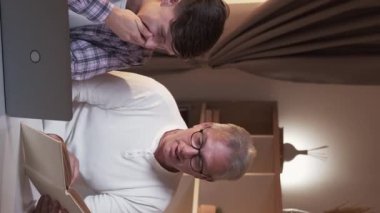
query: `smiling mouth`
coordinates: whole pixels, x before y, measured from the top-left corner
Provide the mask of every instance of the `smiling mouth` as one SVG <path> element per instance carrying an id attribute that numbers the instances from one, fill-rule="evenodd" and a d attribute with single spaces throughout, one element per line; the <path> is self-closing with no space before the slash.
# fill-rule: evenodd
<path id="1" fill-rule="evenodd" d="M 180 161 L 180 159 L 178 153 L 178 145 L 175 149 L 174 153 L 177 160 Z"/>

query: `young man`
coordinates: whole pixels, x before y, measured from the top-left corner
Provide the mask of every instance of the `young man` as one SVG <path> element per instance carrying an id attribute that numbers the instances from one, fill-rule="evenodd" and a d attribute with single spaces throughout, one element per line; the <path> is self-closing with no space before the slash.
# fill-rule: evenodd
<path id="1" fill-rule="evenodd" d="M 246 171 L 255 151 L 252 145 L 250 134 L 242 128 L 232 124 L 204 123 L 188 128 L 183 120 L 173 97 L 165 87 L 151 78 L 132 73 L 114 71 L 85 81 L 76 81 L 73 85 L 74 113 L 71 122 L 55 121 L 44 121 L 45 132 L 57 134 L 63 138 L 70 152 L 78 158 L 80 174 L 91 193 L 83 194 L 86 203 L 92 212 L 163 212 L 169 203 L 183 173 L 205 180 L 212 181 L 223 179 L 236 179 L 242 176 Z"/>
<path id="2" fill-rule="evenodd" d="M 149 49 L 159 49 L 183 58 L 190 58 L 198 56 L 210 49 L 216 42 L 222 33 L 228 13 L 228 6 L 221 0 L 128 0 L 127 9 L 121 9 L 104 0 L 69 0 L 70 9 L 78 13 L 83 14 L 92 21 L 106 22 L 106 25 L 94 25 L 78 27 L 71 30 L 72 69 L 73 79 L 78 80 L 87 79 L 99 74 L 115 69 L 125 69 L 131 66 L 139 65 L 143 63 L 144 58 L 149 57 L 151 53 L 146 53 L 139 45 Z M 127 33 L 138 31 L 141 36 L 131 36 Z"/>

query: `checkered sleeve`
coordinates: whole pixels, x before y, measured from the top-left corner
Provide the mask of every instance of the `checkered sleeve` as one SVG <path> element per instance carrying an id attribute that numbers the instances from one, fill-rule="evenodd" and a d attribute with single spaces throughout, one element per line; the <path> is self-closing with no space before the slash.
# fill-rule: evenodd
<path id="1" fill-rule="evenodd" d="M 123 69 L 129 68 L 129 65 L 125 63 L 105 50 L 90 43 L 90 42 L 82 40 L 75 40 L 71 42 L 71 60 L 72 80 L 85 80 L 112 70 Z"/>
<path id="2" fill-rule="evenodd" d="M 109 0 L 68 0 L 68 4 L 70 9 L 74 12 L 83 15 L 88 19 L 92 21 L 97 22 L 103 23 L 110 13 L 114 6 Z"/>
<path id="3" fill-rule="evenodd" d="M 138 66 L 142 64 L 147 57 L 150 57 L 152 51 L 147 51 L 139 46 L 125 42 L 120 39 L 108 28 L 103 25 L 90 25 L 70 29 L 71 45 L 71 59 L 72 79 L 77 80 L 83 80 L 88 79 L 96 75 L 102 74 L 112 70 L 123 70 L 133 66 Z"/>

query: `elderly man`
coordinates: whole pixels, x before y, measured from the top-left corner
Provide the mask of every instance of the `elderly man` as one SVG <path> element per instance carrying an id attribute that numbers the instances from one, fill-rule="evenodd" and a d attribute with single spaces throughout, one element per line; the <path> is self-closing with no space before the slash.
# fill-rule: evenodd
<path id="1" fill-rule="evenodd" d="M 70 152 L 78 158 L 80 175 L 91 192 L 87 194 L 83 194 L 85 202 L 92 212 L 163 212 L 168 205 L 183 173 L 202 179 L 210 181 L 225 179 L 233 180 L 242 176 L 245 172 L 255 153 L 249 133 L 242 128 L 232 124 L 204 123 L 188 128 L 182 118 L 177 107 L 175 100 L 167 89 L 155 80 L 138 74 L 117 71 L 95 77 L 89 80 L 73 82 L 74 116 L 70 122 L 57 121 L 44 121 L 45 132 L 57 134 L 63 138 Z"/>

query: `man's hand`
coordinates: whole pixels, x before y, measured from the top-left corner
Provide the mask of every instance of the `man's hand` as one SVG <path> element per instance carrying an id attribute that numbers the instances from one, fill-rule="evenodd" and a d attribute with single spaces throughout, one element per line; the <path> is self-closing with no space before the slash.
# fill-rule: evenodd
<path id="1" fill-rule="evenodd" d="M 68 211 L 62 207 L 61 207 L 59 202 L 55 200 L 52 200 L 49 195 L 42 195 L 39 200 L 36 207 L 32 212 L 33 213 L 68 213 Z"/>
<path id="2" fill-rule="evenodd" d="M 78 159 L 74 155 L 69 152 L 68 151 L 70 164 L 71 169 L 71 173 L 72 175 L 70 185 L 73 184 L 78 177 L 79 175 L 79 163 Z"/>
<path id="3" fill-rule="evenodd" d="M 124 41 L 128 42 L 133 43 L 140 46 L 145 47 L 146 42 L 149 38 L 153 36 L 152 34 L 142 22 L 140 18 L 136 14 L 130 10 L 126 9 L 122 9 L 115 6 L 106 20 L 106 24 L 118 37 Z"/>

